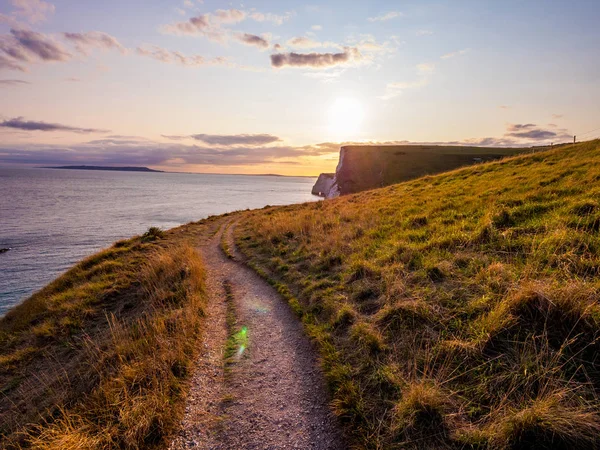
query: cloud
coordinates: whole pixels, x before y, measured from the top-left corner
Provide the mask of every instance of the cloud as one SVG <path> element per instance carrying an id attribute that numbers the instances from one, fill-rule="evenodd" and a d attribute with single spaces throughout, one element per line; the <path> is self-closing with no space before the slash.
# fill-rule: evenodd
<path id="1" fill-rule="evenodd" d="M 270 13 L 263 13 L 255 11 L 251 12 L 237 9 L 232 9 L 224 10 L 220 9 L 210 13 L 208 13 L 193 17 L 186 21 L 163 25 L 160 27 L 160 31 L 166 34 L 183 35 L 202 36 L 215 42 L 224 43 L 231 37 L 235 38 L 240 33 L 235 33 L 225 26 L 240 23 L 249 19 L 260 22 L 270 22 L 279 25 L 293 16 L 294 12 L 288 12 L 283 15 L 279 15 Z"/>
<path id="2" fill-rule="evenodd" d="M 430 73 L 434 71 L 435 69 L 435 64 L 431 63 L 421 63 L 416 66 L 419 73 Z"/>
<path id="3" fill-rule="evenodd" d="M 89 54 L 91 50 L 95 48 L 107 50 L 118 50 L 123 54 L 127 54 L 127 51 L 116 38 L 106 33 L 97 31 L 90 31 L 92 32 L 80 33 L 74 33 L 66 32 L 62 34 L 65 39 L 74 44 L 77 51 L 85 55 Z"/>
<path id="4" fill-rule="evenodd" d="M 298 164 L 298 158 L 339 152 L 339 144 L 328 143 L 299 147 L 280 145 L 241 145 L 225 146 L 189 145 L 178 143 L 160 143 L 141 138 L 129 137 L 109 136 L 104 139 L 94 140 L 71 146 L 53 146 L 34 144 L 17 147 L 0 147 L 0 162 L 19 164 L 52 164 L 63 165 L 67 164 L 132 165 L 158 165 L 173 166 L 184 165 L 243 166 L 271 163 L 284 164 Z"/>
<path id="5" fill-rule="evenodd" d="M 28 70 L 25 66 L 21 65 L 12 59 L 0 54 L 0 70 L 6 69 L 7 70 L 12 70 L 16 71 L 25 72 Z M 0 50 L 2 50 L 2 44 L 0 40 Z"/>
<path id="6" fill-rule="evenodd" d="M 208 14 L 204 14 L 193 17 L 186 21 L 182 22 L 177 22 L 173 24 L 169 24 L 161 26 L 161 31 L 166 34 L 185 35 L 196 35 L 205 33 L 211 28 L 210 17 Z"/>
<path id="7" fill-rule="evenodd" d="M 241 145 L 248 146 L 261 146 L 270 144 L 281 141 L 279 137 L 269 134 L 248 134 L 226 135 L 196 134 L 183 136 L 179 135 L 162 135 L 162 137 L 172 140 L 193 139 L 210 145 L 223 146 L 237 146 Z"/>
<path id="8" fill-rule="evenodd" d="M 510 109 L 511 107 L 507 105 L 501 105 L 497 107 L 500 109 Z"/>
<path id="9" fill-rule="evenodd" d="M 37 59 L 42 61 L 51 62 L 67 61 L 73 56 L 60 44 L 47 36 L 40 33 L 29 30 L 19 29 L 11 29 L 10 34 L 0 35 L 0 51 L 4 52 L 7 56 L 19 62 L 33 62 Z"/>
<path id="10" fill-rule="evenodd" d="M 19 24 L 14 18 L 1 13 L 0 14 L 0 24 L 5 24 L 11 27 L 17 27 L 20 25 Z"/>
<path id="11" fill-rule="evenodd" d="M 255 35 L 246 33 L 240 33 L 236 35 L 236 39 L 245 45 L 249 45 L 259 47 L 259 48 L 266 49 L 270 47 L 270 44 L 268 40 L 260 36 Z"/>
<path id="12" fill-rule="evenodd" d="M 354 143 L 350 142 L 325 142 L 313 145 L 299 146 L 280 145 L 280 138 L 269 134 L 251 135 L 246 134 L 232 135 L 212 135 L 200 134 L 203 145 L 191 145 L 178 142 L 166 143 L 133 136 L 117 136 L 112 135 L 70 146 L 27 144 L 8 147 L 0 145 L 0 163 L 60 165 L 76 164 L 117 165 L 138 165 L 172 167 L 191 165 L 220 166 L 248 166 L 271 163 L 276 164 L 299 164 L 302 158 L 330 156 L 335 159 L 341 145 L 357 144 L 384 145 L 420 144 L 425 145 L 458 145 L 506 147 L 511 146 L 522 147 L 531 145 L 532 140 L 527 138 L 515 138 L 510 136 L 473 138 L 460 141 L 443 142 L 375 141 Z M 522 130 L 529 131 L 538 129 L 535 124 L 507 125 L 507 135 L 513 130 Z M 566 130 L 560 130 L 558 136 L 548 141 L 534 140 L 533 144 L 542 145 L 552 142 L 560 142 L 567 135 Z M 164 136 L 175 141 L 190 139 L 190 136 Z"/>
<path id="13" fill-rule="evenodd" d="M 357 48 L 345 48 L 343 52 L 337 53 L 315 53 L 301 54 L 292 52 L 288 53 L 277 53 L 271 55 L 271 65 L 276 68 L 291 67 L 300 67 L 323 68 L 345 65 L 353 61 L 359 61 L 363 58 Z"/>
<path id="14" fill-rule="evenodd" d="M 164 63 L 171 63 L 178 64 L 189 67 L 222 65 L 230 65 L 225 57 L 219 57 L 208 59 L 200 55 L 194 55 L 188 56 L 178 51 L 172 51 L 156 46 L 144 46 L 136 48 L 136 53 L 141 56 L 148 57 Z"/>
<path id="15" fill-rule="evenodd" d="M 298 48 L 313 48 L 322 47 L 322 43 L 316 41 L 312 39 L 307 37 L 302 36 L 300 37 L 295 37 L 288 40 L 286 44 L 291 47 Z"/>
<path id="16" fill-rule="evenodd" d="M 564 117 L 564 115 L 562 114 L 552 114 L 552 118 L 555 119 L 559 119 Z"/>
<path id="17" fill-rule="evenodd" d="M 400 44 L 391 36 L 394 46 L 390 41 L 378 42 L 372 34 L 361 34 L 357 37 L 352 37 L 346 40 L 346 44 L 350 46 L 355 47 L 362 52 L 374 54 L 381 53 L 391 53 L 395 52 Z"/>
<path id="18" fill-rule="evenodd" d="M 342 70 L 323 72 L 307 72 L 302 75 L 307 77 L 316 79 L 324 83 L 332 83 L 338 80 L 340 76 L 344 73 L 345 69 L 340 69 Z"/>
<path id="19" fill-rule="evenodd" d="M 250 134 L 228 135 L 195 134 L 191 136 L 192 138 L 203 142 L 207 144 L 228 146 L 231 145 L 244 145 L 253 146 L 270 144 L 281 140 L 279 137 L 268 134 Z"/>
<path id="20" fill-rule="evenodd" d="M 219 9 L 212 14 L 218 23 L 227 24 L 235 24 L 241 22 L 245 20 L 247 16 L 246 12 L 236 9 L 223 10 Z"/>
<path id="21" fill-rule="evenodd" d="M 327 41 L 321 42 L 305 36 L 300 36 L 289 39 L 286 43 L 286 45 L 292 48 L 304 49 L 321 48 L 333 48 L 343 50 L 345 46 L 333 42 Z M 352 46 L 360 49 L 358 44 Z"/>
<path id="22" fill-rule="evenodd" d="M 13 14 L 18 17 L 22 17 L 31 23 L 37 23 L 46 20 L 48 16 L 55 12 L 55 6 L 42 0 L 12 0 L 11 3 L 16 8 Z"/>
<path id="23" fill-rule="evenodd" d="M 320 31 L 324 28 L 320 25 L 312 25 L 311 28 L 314 31 Z"/>
<path id="24" fill-rule="evenodd" d="M 445 54 L 442 57 L 441 55 L 441 59 L 448 59 L 467 54 L 472 49 L 466 48 L 468 49 L 464 49 L 457 51 Z"/>
<path id="25" fill-rule="evenodd" d="M 0 80 L 0 87 L 3 86 L 16 86 L 28 84 L 32 84 L 30 82 L 22 80 L 14 79 L 3 79 L 5 80 Z"/>
<path id="26" fill-rule="evenodd" d="M 417 35 L 415 36 L 430 36 L 434 34 L 434 32 L 430 30 L 425 30 L 426 29 L 422 30 L 417 30 L 415 34 Z"/>
<path id="27" fill-rule="evenodd" d="M 509 124 L 507 127 L 506 137 L 512 137 L 521 139 L 525 139 L 537 141 L 544 141 L 555 138 L 560 136 L 564 138 L 566 134 L 558 132 L 543 129 L 534 124 L 528 123 L 530 124 Z"/>
<path id="28" fill-rule="evenodd" d="M 250 18 L 258 22 L 270 22 L 276 25 L 281 25 L 285 22 L 289 20 L 295 15 L 295 11 L 290 11 L 281 15 L 270 13 L 253 12 L 249 14 Z"/>
<path id="29" fill-rule="evenodd" d="M 419 76 L 417 80 L 409 82 L 394 82 L 386 84 L 386 93 L 378 98 L 384 100 L 388 100 L 401 95 L 404 91 L 421 88 L 426 86 L 429 84 L 431 75 L 435 72 L 435 65 L 431 63 L 423 63 L 416 66 L 417 72 Z"/>
<path id="30" fill-rule="evenodd" d="M 386 21 L 403 16 L 403 13 L 402 13 L 398 11 L 390 11 L 390 12 L 377 16 L 366 19 L 370 22 L 377 22 Z"/>
<path id="31" fill-rule="evenodd" d="M 5 128 L 17 129 L 27 131 L 64 131 L 80 133 L 105 133 L 109 131 L 105 130 L 88 128 L 82 128 L 58 124 L 39 121 L 28 121 L 21 117 L 7 120 L 0 122 L 0 127 Z"/>
<path id="32" fill-rule="evenodd" d="M 489 137 L 468 139 L 464 142 L 470 145 L 491 146 L 506 147 L 510 146 L 517 147 L 536 145 L 543 145 L 552 143 L 572 141 L 572 134 L 566 129 L 559 129 L 551 124 L 547 125 L 553 130 L 545 129 L 533 123 L 527 123 L 523 124 L 507 124 L 505 132 L 502 137 Z"/>

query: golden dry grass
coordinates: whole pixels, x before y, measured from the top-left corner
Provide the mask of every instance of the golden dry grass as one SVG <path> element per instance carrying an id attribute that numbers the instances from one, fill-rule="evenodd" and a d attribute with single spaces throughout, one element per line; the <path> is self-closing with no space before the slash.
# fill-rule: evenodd
<path id="1" fill-rule="evenodd" d="M 355 446 L 366 448 L 600 448 L 599 434 L 600 344 L 600 140 L 457 170 L 320 203 L 266 209 L 245 214 L 236 230 L 236 242 L 249 259 L 249 264 L 276 286 L 298 312 L 321 351 L 323 367 L 333 395 L 333 405 Z"/>
<path id="2" fill-rule="evenodd" d="M 135 449 L 160 447 L 179 424 L 190 365 L 196 354 L 197 342 L 201 332 L 205 299 L 203 265 L 196 251 L 178 238 L 167 239 L 155 230 L 141 237 L 117 243 L 111 248 L 85 260 L 19 306 L 10 311 L 0 322 L 0 387 L 4 401 L 0 413 L 0 447 L 7 448 L 64 449 Z"/>

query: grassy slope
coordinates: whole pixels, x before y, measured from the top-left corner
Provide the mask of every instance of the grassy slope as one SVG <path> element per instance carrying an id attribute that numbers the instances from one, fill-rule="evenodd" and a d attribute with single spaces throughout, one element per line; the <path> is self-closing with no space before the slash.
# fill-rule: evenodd
<path id="1" fill-rule="evenodd" d="M 342 194 L 354 193 L 370 189 L 381 187 L 427 175 L 435 174 L 473 164 L 475 157 L 487 161 L 531 151 L 523 148 L 493 148 L 427 145 L 390 145 L 380 146 L 360 145 L 358 146 L 343 146 L 345 153 L 342 171 L 337 176 Z"/>
<path id="2" fill-rule="evenodd" d="M 600 448 L 600 363 L 598 359 L 600 322 L 600 204 L 600 140 L 476 166 L 324 202 L 250 212 L 236 229 L 236 241 L 258 272 L 272 280 L 302 316 L 308 331 L 319 345 L 336 412 L 356 445 L 369 448 L 419 447 L 540 448 Z"/>
<path id="3" fill-rule="evenodd" d="M 204 269 L 197 253 L 172 231 L 162 240 L 160 231 L 122 242 L 85 260 L 7 314 L 0 322 L 0 448 L 18 446 L 49 449 L 153 448 L 160 445 L 179 423 L 185 384 L 201 328 L 204 301 Z"/>

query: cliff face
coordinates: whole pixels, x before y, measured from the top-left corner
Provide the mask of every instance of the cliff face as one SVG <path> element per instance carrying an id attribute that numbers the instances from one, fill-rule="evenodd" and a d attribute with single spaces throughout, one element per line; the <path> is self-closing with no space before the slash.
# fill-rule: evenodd
<path id="1" fill-rule="evenodd" d="M 334 181 L 335 173 L 323 173 L 319 175 L 319 176 L 315 184 L 312 189 L 312 194 L 319 196 L 326 197 L 330 191 L 333 185 Z"/>
<path id="2" fill-rule="evenodd" d="M 330 198 L 376 188 L 424 176 L 431 175 L 469 165 L 493 160 L 523 152 L 524 148 L 491 148 L 448 146 L 409 145 L 401 146 L 381 146 L 357 145 L 341 147 L 339 160 L 335 174 L 322 174 L 313 188 L 313 194 Z"/>

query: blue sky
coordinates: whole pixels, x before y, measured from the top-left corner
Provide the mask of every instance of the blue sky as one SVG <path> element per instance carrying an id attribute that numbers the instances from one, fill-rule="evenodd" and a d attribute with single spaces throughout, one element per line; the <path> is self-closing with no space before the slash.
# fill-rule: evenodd
<path id="1" fill-rule="evenodd" d="M 435 1 L 314 2 L 284 1 L 229 2 L 188 0 L 166 1 L 102 1 L 0 0 L 0 164 L 133 164 L 185 171 L 312 174 L 334 169 L 341 142 L 441 142 L 481 145 L 532 145 L 569 140 L 574 133 L 590 139 L 600 133 L 582 134 L 600 127 L 600 63 L 597 56 L 600 39 L 600 2 L 590 0 Z"/>

